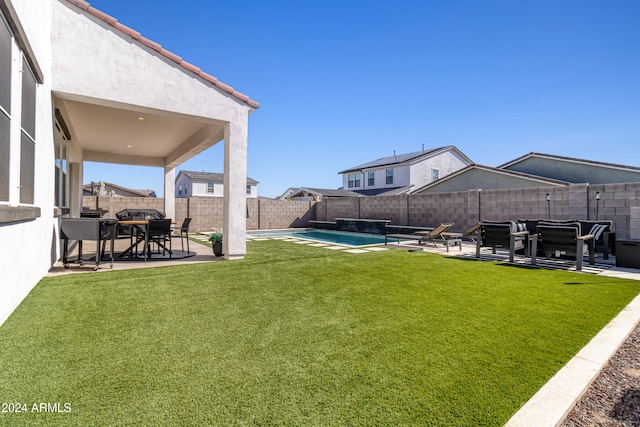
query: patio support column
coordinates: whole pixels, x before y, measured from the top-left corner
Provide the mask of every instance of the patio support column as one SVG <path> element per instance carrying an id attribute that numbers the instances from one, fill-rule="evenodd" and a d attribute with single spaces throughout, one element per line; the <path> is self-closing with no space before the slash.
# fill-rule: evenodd
<path id="1" fill-rule="evenodd" d="M 224 196 L 223 219 L 223 252 L 226 260 L 243 259 L 246 253 L 246 199 L 248 116 L 246 112 L 243 114 L 237 114 L 232 121 L 226 124 L 224 130 Z"/>
<path id="2" fill-rule="evenodd" d="M 175 215 L 175 167 L 170 167 L 164 166 L 164 208 L 165 214 L 168 219 L 176 220 Z"/>
<path id="3" fill-rule="evenodd" d="M 68 176 L 69 190 L 70 217 L 79 217 L 80 213 L 83 209 L 83 190 L 82 186 L 83 174 L 83 162 L 74 163 L 68 162 Z"/>

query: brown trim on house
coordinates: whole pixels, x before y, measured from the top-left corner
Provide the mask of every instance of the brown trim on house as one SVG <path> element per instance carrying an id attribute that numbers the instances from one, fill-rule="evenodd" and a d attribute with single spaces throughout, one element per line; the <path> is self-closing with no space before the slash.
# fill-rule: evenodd
<path id="1" fill-rule="evenodd" d="M 16 12 L 12 5 L 10 0 L 0 0 L 0 8 L 15 38 L 18 45 L 25 55 L 26 60 L 35 76 L 37 83 L 42 84 L 44 79 L 42 71 L 37 61 L 33 50 L 27 38 L 26 33 L 23 28 Z"/>
<path id="2" fill-rule="evenodd" d="M 7 206 L 0 205 L 0 224 L 4 224 L 20 222 L 30 221 L 40 217 L 41 215 L 41 210 L 39 207 Z"/>
<path id="3" fill-rule="evenodd" d="M 63 133 L 66 139 L 69 141 L 71 140 L 71 135 L 62 115 L 59 109 L 57 107 L 55 110 L 55 118 L 60 126 Z"/>

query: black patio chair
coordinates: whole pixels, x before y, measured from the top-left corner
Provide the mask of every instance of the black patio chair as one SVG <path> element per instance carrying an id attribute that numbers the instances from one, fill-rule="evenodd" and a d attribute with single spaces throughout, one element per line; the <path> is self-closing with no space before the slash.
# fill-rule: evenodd
<path id="1" fill-rule="evenodd" d="M 154 243 L 158 246 L 158 254 L 161 247 L 164 256 L 168 250 L 169 254 L 169 258 L 172 258 L 171 237 L 171 219 L 149 219 L 145 232 L 145 261 L 151 257 L 151 244 Z M 168 241 L 169 248 L 165 247 Z"/>
<path id="2" fill-rule="evenodd" d="M 180 228 L 173 228 L 173 233 L 174 231 L 173 237 L 181 239 L 181 249 L 184 253 L 184 241 L 186 238 L 187 248 L 187 253 L 191 252 L 190 251 L 189 246 L 189 235 L 188 235 L 190 223 L 193 218 L 185 218 Z"/>
<path id="3" fill-rule="evenodd" d="M 517 231 L 517 227 L 514 222 L 510 221 L 493 222 L 491 221 L 484 221 L 480 223 L 480 231 L 477 238 L 476 249 L 476 258 L 480 258 L 481 248 L 488 247 L 492 249 L 492 253 L 495 254 L 497 248 L 507 249 L 509 253 L 509 262 L 514 262 L 514 256 L 516 251 L 520 250 L 524 250 L 525 256 L 529 256 L 529 231 Z"/>
<path id="4" fill-rule="evenodd" d="M 589 264 L 594 266 L 595 262 L 594 246 L 595 236 L 591 234 L 582 234 L 581 226 L 580 222 L 569 222 L 560 224 L 552 222 L 546 222 L 540 221 L 537 226 L 537 239 L 533 239 L 532 260 L 532 264 L 536 264 L 537 244 L 541 244 L 541 250 L 547 259 L 565 257 L 575 257 L 577 271 L 582 270 L 584 256 L 586 251 Z"/>

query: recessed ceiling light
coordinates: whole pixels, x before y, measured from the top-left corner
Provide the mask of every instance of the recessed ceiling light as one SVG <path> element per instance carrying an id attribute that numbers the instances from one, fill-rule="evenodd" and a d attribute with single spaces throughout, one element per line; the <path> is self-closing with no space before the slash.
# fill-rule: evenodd
<path id="1" fill-rule="evenodd" d="M 132 148 L 132 145 L 128 144 L 127 147 L 128 148 Z"/>
<path id="2" fill-rule="evenodd" d="M 140 116 L 141 117 L 136 118 L 140 121 L 144 121 L 145 119 L 145 118 Z"/>

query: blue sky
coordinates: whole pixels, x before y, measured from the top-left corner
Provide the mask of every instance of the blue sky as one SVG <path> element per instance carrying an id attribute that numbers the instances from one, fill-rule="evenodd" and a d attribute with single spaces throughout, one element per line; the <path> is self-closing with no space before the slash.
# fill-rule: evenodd
<path id="1" fill-rule="evenodd" d="M 315 1 L 271 0 L 219 1 L 209 0 L 93 0 L 91 4 L 262 104 L 249 118 L 248 176 L 259 181 L 259 196 L 276 197 L 290 187 L 340 188 L 340 170 L 393 154 L 454 145 L 475 162 L 494 167 L 532 151 L 640 167 L 640 3 L 636 0 L 524 1 L 444 1 L 416 0 L 391 2 L 336 0 Z M 130 167 L 85 163 L 85 182 L 102 180 L 133 188 L 150 187 L 163 194 L 162 171 L 158 168 Z M 181 165 L 178 169 L 223 172 L 222 142 Z"/>

